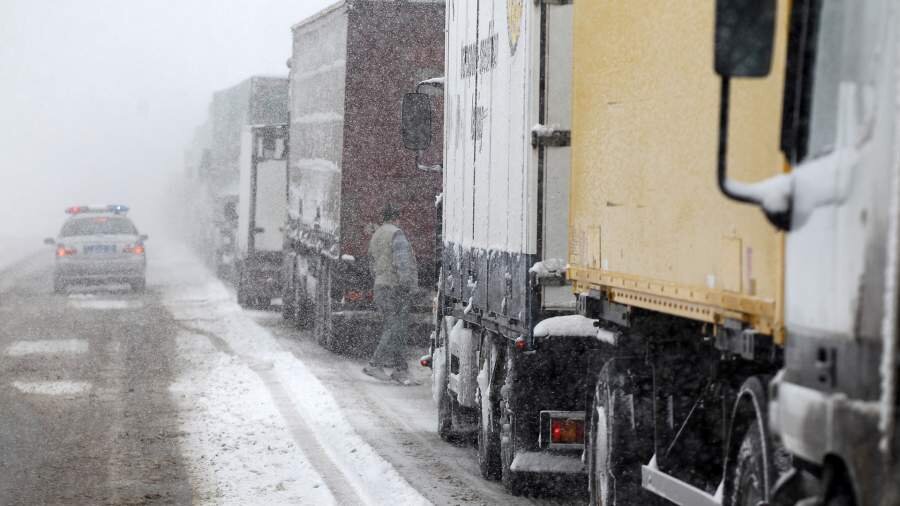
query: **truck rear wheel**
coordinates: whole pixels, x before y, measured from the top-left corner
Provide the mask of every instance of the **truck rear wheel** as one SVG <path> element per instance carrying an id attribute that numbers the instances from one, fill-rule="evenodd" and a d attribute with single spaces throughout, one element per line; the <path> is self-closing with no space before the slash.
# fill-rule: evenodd
<path id="1" fill-rule="evenodd" d="M 316 288 L 316 299 L 314 309 L 315 314 L 313 331 L 317 343 L 321 346 L 333 351 L 335 344 L 333 337 L 333 330 L 331 310 L 330 269 L 326 263 L 322 260 L 322 266 L 320 270 L 320 276 Z"/>
<path id="2" fill-rule="evenodd" d="M 639 368 L 646 367 L 641 361 L 628 359 L 610 359 L 601 370 L 593 399 L 587 452 L 590 505 L 640 506 L 657 503 L 655 496 L 643 490 L 641 482 L 641 465 L 651 457 L 653 452 L 652 409 L 647 409 L 645 399 L 652 399 L 652 389 L 649 395 L 644 389 L 652 386 L 652 375 L 641 373 Z"/>
<path id="3" fill-rule="evenodd" d="M 485 479 L 496 480 L 502 477 L 500 450 L 499 404 L 497 400 L 498 389 L 493 387 L 501 359 L 499 352 L 489 333 L 484 333 L 482 340 L 482 350 L 487 352 L 480 359 L 480 371 L 478 377 L 477 396 L 479 403 L 478 417 L 479 427 L 477 434 L 478 460 L 481 474 Z"/>
<path id="4" fill-rule="evenodd" d="M 433 380 L 436 388 L 435 397 L 438 405 L 437 430 L 440 438 L 447 442 L 452 442 L 456 438 L 453 426 L 453 400 L 448 390 L 448 369 L 450 365 L 449 352 L 449 330 L 446 318 L 441 319 L 439 340 L 440 346 L 436 347 L 434 353 L 443 355 L 443 360 L 439 361 L 436 355 L 434 359 Z"/>
<path id="5" fill-rule="evenodd" d="M 765 463 L 763 457 L 762 437 L 758 421 L 753 421 L 744 436 L 737 455 L 732 479 L 734 494 L 729 502 L 733 506 L 755 506 L 762 502 L 767 502 L 764 483 L 765 477 Z"/>
<path id="6" fill-rule="evenodd" d="M 524 495 L 530 486 L 530 481 L 527 475 L 513 470 L 512 466 L 517 450 L 520 446 L 517 439 L 516 420 L 515 414 L 518 409 L 517 399 L 513 388 L 501 390 L 500 409 L 501 414 L 500 423 L 500 440 L 501 480 L 505 489 L 511 494 L 517 496 Z M 508 384 L 515 384 L 515 364 L 510 361 L 505 369 L 504 382 Z M 507 351 L 507 358 L 513 351 L 508 346 Z"/>
<path id="7" fill-rule="evenodd" d="M 282 290 L 282 304 L 281 309 L 282 319 L 287 322 L 290 322 L 294 320 L 297 310 L 296 306 L 295 291 L 289 287 Z"/>

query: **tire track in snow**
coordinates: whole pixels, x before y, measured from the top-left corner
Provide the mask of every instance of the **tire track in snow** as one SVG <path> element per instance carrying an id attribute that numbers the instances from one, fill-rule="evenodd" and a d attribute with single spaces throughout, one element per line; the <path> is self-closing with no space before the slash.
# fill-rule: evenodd
<path id="1" fill-rule="evenodd" d="M 445 442 L 439 438 L 436 432 L 424 433 L 412 425 L 402 413 L 381 401 L 380 397 L 367 390 L 373 386 L 368 377 L 356 372 L 360 364 L 345 357 L 339 357 L 348 367 L 333 367 L 328 371 L 341 381 L 342 393 L 353 395 L 349 402 L 368 414 L 383 428 L 381 432 L 390 433 L 397 443 L 396 448 L 379 449 L 380 452 L 398 453 L 402 459 L 414 459 L 417 473 L 424 473 L 443 482 L 446 496 L 435 497 L 424 489 L 420 491 L 437 504 L 443 499 L 445 503 L 455 505 L 468 502 L 479 504 L 571 505 L 584 503 L 578 497 L 569 498 L 513 496 L 500 487 L 484 480 L 476 471 L 473 475 L 472 468 L 477 465 L 469 452 L 463 458 L 449 457 L 445 451 L 450 446 L 465 450 L 464 446 Z M 300 346 L 297 336 L 284 336 L 279 332 L 280 339 L 298 360 L 304 360 L 309 351 Z M 313 353 L 333 357 L 333 353 L 315 347 Z M 407 388 L 398 386 L 388 385 L 383 388 Z M 408 449 L 414 449 L 417 453 L 409 453 Z M 383 385 L 374 384 L 376 388 Z M 284 330 L 277 327 L 273 330 Z"/>
<path id="2" fill-rule="evenodd" d="M 263 383 L 267 389 L 274 405 L 283 418 L 287 428 L 293 439 L 309 462 L 318 473 L 336 500 L 338 504 L 365 504 L 347 478 L 330 458 L 314 435 L 309 425 L 295 407 L 290 395 L 273 371 L 273 364 L 269 362 L 262 362 L 253 358 L 236 353 L 224 338 L 215 333 L 185 324 L 183 320 L 178 320 L 178 326 L 184 330 L 208 338 L 218 351 L 237 358 L 250 368 Z"/>

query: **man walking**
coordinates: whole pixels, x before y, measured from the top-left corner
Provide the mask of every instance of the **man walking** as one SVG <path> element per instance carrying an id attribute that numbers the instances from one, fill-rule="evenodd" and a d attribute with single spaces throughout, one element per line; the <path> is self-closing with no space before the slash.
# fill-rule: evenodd
<path id="1" fill-rule="evenodd" d="M 364 373 L 381 380 L 388 381 L 392 380 L 405 384 L 411 384 L 408 374 L 406 356 L 411 298 L 417 286 L 418 273 L 415 256 L 405 234 L 397 225 L 399 211 L 389 204 L 383 210 L 382 219 L 383 223 L 374 233 L 369 244 L 368 253 L 371 259 L 371 266 L 374 279 L 374 301 L 382 316 L 383 328 L 379 343 L 368 365 L 362 369 Z M 384 368 L 394 368 L 393 372 L 389 375 Z"/>

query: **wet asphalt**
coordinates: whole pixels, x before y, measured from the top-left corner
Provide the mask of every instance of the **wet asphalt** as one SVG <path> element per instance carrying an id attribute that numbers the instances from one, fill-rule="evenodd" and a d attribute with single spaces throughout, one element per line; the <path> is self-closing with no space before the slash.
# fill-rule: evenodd
<path id="1" fill-rule="evenodd" d="M 0 505 L 66 504 L 129 505 L 152 504 L 191 504 L 191 489 L 178 446 L 177 411 L 167 390 L 174 377 L 174 323 L 152 288 L 140 294 L 124 289 L 77 289 L 65 294 L 52 293 L 50 259 L 38 257 L 0 273 L 0 386 Z"/>

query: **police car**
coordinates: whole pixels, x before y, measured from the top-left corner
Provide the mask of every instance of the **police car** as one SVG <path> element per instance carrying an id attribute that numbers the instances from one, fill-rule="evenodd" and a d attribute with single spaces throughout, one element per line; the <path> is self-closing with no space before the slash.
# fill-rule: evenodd
<path id="1" fill-rule="evenodd" d="M 128 207 L 120 204 L 100 207 L 80 206 L 71 207 L 65 210 L 70 216 L 63 225 L 56 239 L 48 238 L 44 243 L 55 246 L 54 291 L 60 294 L 70 285 L 121 283 L 129 284 L 134 291 L 142 291 L 145 287 L 146 253 L 144 243 L 148 237 L 139 233 L 132 221 L 127 217 Z"/>

